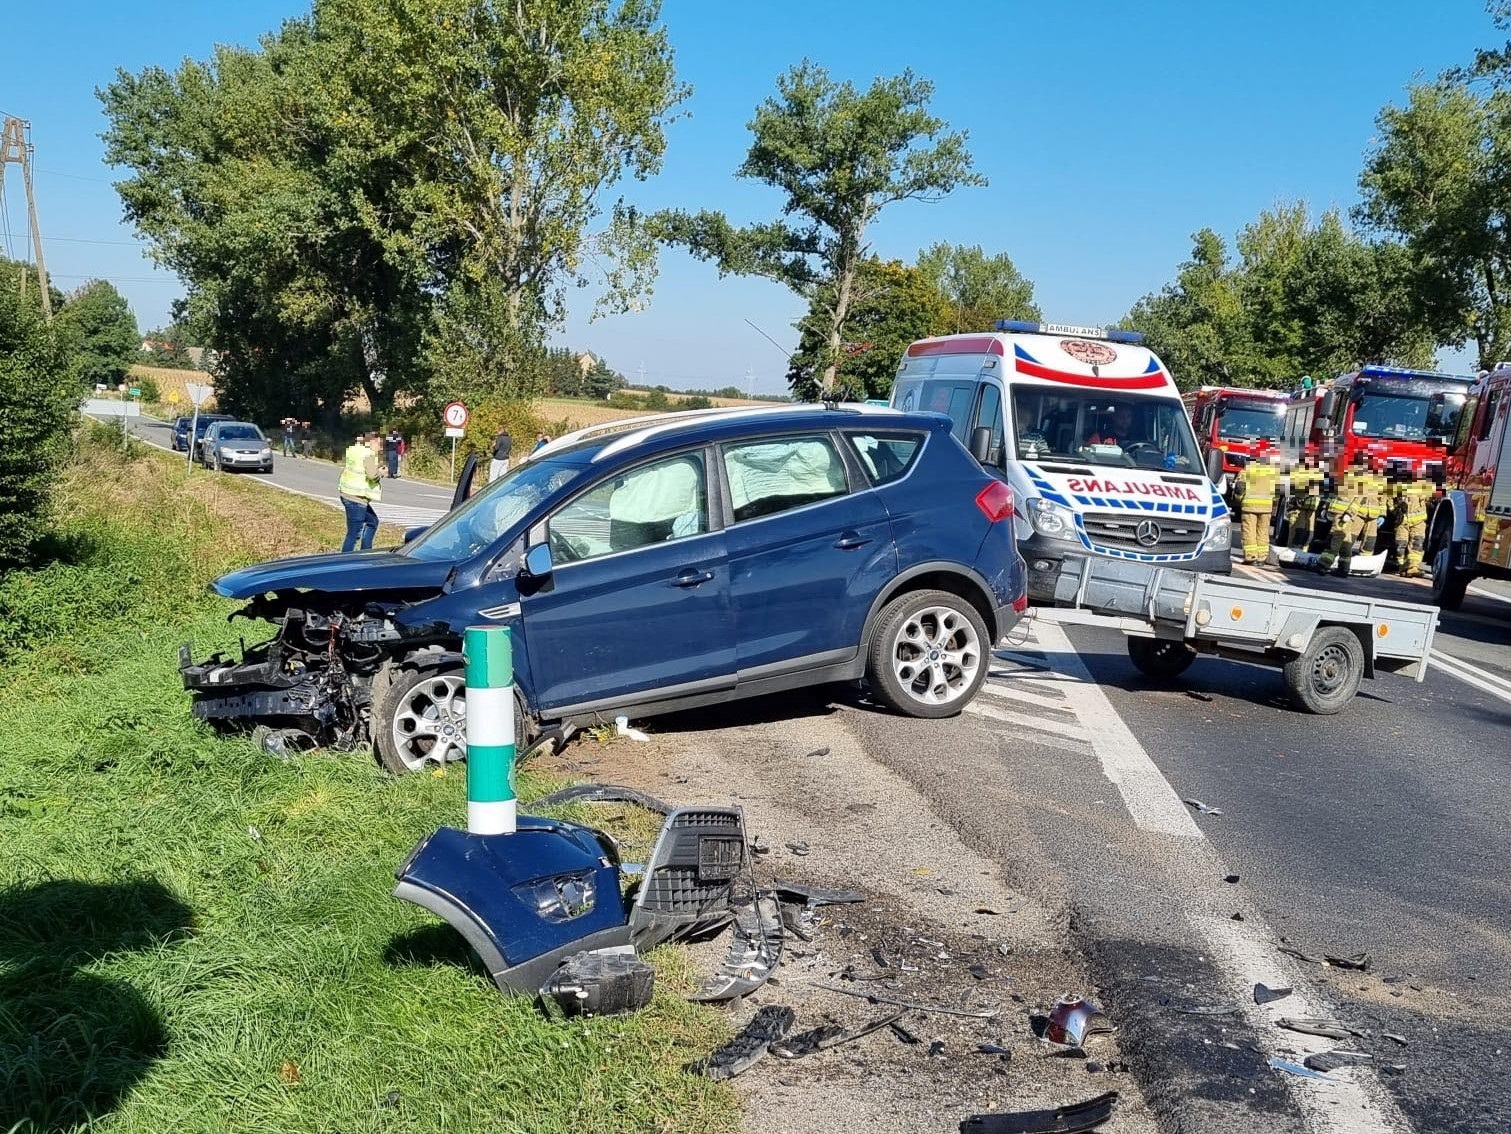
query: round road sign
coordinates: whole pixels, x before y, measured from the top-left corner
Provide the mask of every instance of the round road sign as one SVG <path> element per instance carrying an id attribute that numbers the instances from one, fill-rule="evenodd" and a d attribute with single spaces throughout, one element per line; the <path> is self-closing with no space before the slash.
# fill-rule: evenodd
<path id="1" fill-rule="evenodd" d="M 469 411 L 463 403 L 453 401 L 446 406 L 443 411 L 443 422 L 447 427 L 459 429 L 465 428 L 469 418 Z"/>

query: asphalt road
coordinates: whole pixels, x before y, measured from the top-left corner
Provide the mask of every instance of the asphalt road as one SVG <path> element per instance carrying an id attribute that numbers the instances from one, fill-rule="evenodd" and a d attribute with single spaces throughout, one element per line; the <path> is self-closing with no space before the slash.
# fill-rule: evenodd
<path id="1" fill-rule="evenodd" d="M 273 437 L 274 470 L 271 474 L 243 473 L 219 474 L 251 477 L 258 481 L 320 500 L 336 508 L 340 507 L 337 489 L 340 467 L 333 462 L 317 459 L 292 458 L 281 456 L 281 439 Z M 375 507 L 381 520 L 404 528 L 432 523 L 450 508 L 451 492 L 447 487 L 401 478 L 397 480 L 384 480 L 382 488 L 383 500 Z M 132 435 L 161 448 L 171 450 L 171 423 L 147 417 L 131 420 Z M 119 418 L 121 402 L 101 399 L 88 402 L 84 409 L 90 416 Z"/>

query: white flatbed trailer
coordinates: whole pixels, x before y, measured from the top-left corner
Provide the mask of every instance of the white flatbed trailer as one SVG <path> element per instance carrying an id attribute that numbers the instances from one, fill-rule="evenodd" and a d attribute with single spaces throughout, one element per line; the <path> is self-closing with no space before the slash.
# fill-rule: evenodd
<path id="1" fill-rule="evenodd" d="M 1103 626 L 1124 632 L 1134 666 L 1150 676 L 1169 681 L 1183 672 L 1200 653 L 1282 668 L 1293 703 L 1306 712 L 1336 714 L 1352 700 L 1362 680 L 1386 671 L 1424 680 L 1439 614 L 1430 606 L 1103 559 L 1075 558 L 1065 560 L 1056 588 L 1056 606 L 1035 613 L 1050 622 Z"/>

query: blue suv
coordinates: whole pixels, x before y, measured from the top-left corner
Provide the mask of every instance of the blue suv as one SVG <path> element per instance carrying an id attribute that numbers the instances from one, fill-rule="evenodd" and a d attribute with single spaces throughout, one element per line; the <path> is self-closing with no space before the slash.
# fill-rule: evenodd
<path id="1" fill-rule="evenodd" d="M 591 429 L 553 442 L 392 551 L 288 558 L 234 572 L 211 585 L 220 596 L 249 600 L 242 613 L 276 623 L 279 634 L 234 660 L 220 655 L 196 664 L 185 645 L 180 665 L 196 716 L 231 727 L 265 726 L 285 742 L 352 746 L 370 740 L 385 765 L 398 773 L 464 756 L 465 693 L 459 647 L 465 627 L 490 622 L 512 627 L 521 737 L 558 725 L 658 713 L 823 683 L 865 679 L 878 701 L 918 718 L 955 715 L 976 695 L 989 670 L 991 650 L 1026 607 L 1026 572 L 1013 537 L 1011 489 L 962 448 L 945 416 L 858 407 L 811 407 L 679 413 Z"/>

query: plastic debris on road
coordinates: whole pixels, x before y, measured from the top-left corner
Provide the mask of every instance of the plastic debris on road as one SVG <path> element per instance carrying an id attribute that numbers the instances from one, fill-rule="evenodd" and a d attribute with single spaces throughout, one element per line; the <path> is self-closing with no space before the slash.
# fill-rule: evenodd
<path id="1" fill-rule="evenodd" d="M 1202 814 L 1221 817 L 1225 814 L 1221 808 L 1213 807 L 1198 799 L 1192 798 L 1186 798 L 1181 801 Z"/>
<path id="2" fill-rule="evenodd" d="M 621 715 L 615 718 L 616 735 L 640 742 L 648 742 L 650 738 L 644 731 L 630 727 L 627 716 Z"/>
<path id="3" fill-rule="evenodd" d="M 718 1081 L 731 1078 L 747 1070 L 764 1056 L 772 1044 L 782 1039 L 795 1023 L 795 1013 L 790 1007 L 769 1005 L 759 1009 L 753 1018 L 731 1040 L 704 1059 L 688 1064 L 684 1070 Z"/>
<path id="4" fill-rule="evenodd" d="M 579 802 L 599 802 L 630 803 L 663 815 L 669 814 L 673 809 L 671 805 L 649 794 L 624 785 L 591 782 L 571 786 L 533 800 L 531 806 L 556 806 Z"/>
<path id="5" fill-rule="evenodd" d="M 1111 1025 L 1097 1004 L 1083 997 L 1063 997 L 1052 1007 L 1043 1036 L 1050 1042 L 1074 1048 L 1082 1047 L 1087 1036 L 1112 1030 Z"/>
<path id="6" fill-rule="evenodd" d="M 1303 1061 L 1305 1066 L 1315 1071 L 1330 1072 L 1345 1067 L 1373 1063 L 1373 1055 L 1363 1052 L 1333 1049 L 1325 1052 L 1308 1054 Z"/>
<path id="7" fill-rule="evenodd" d="M 1117 1091 L 1112 1091 L 1078 1103 L 1046 1110 L 974 1115 L 963 1120 L 959 1126 L 960 1134 L 1083 1134 L 1112 1119 L 1119 1096 Z"/>
<path id="8" fill-rule="evenodd" d="M 1268 1066 L 1287 1074 L 1328 1083 L 1335 1083 L 1340 1081 L 1326 1074 L 1312 1069 L 1299 1063 L 1277 1056 L 1269 1057 Z"/>
<path id="9" fill-rule="evenodd" d="M 1354 1033 L 1336 1022 L 1321 1018 L 1304 1018 L 1282 1017 L 1277 1020 L 1278 1025 L 1282 1028 L 1300 1033 L 1338 1040 L 1348 1039 Z"/>
<path id="10" fill-rule="evenodd" d="M 1255 1005 L 1262 1005 L 1274 1002 L 1290 996 L 1294 990 L 1290 987 L 1283 987 L 1273 988 L 1257 981 L 1252 992 Z"/>

